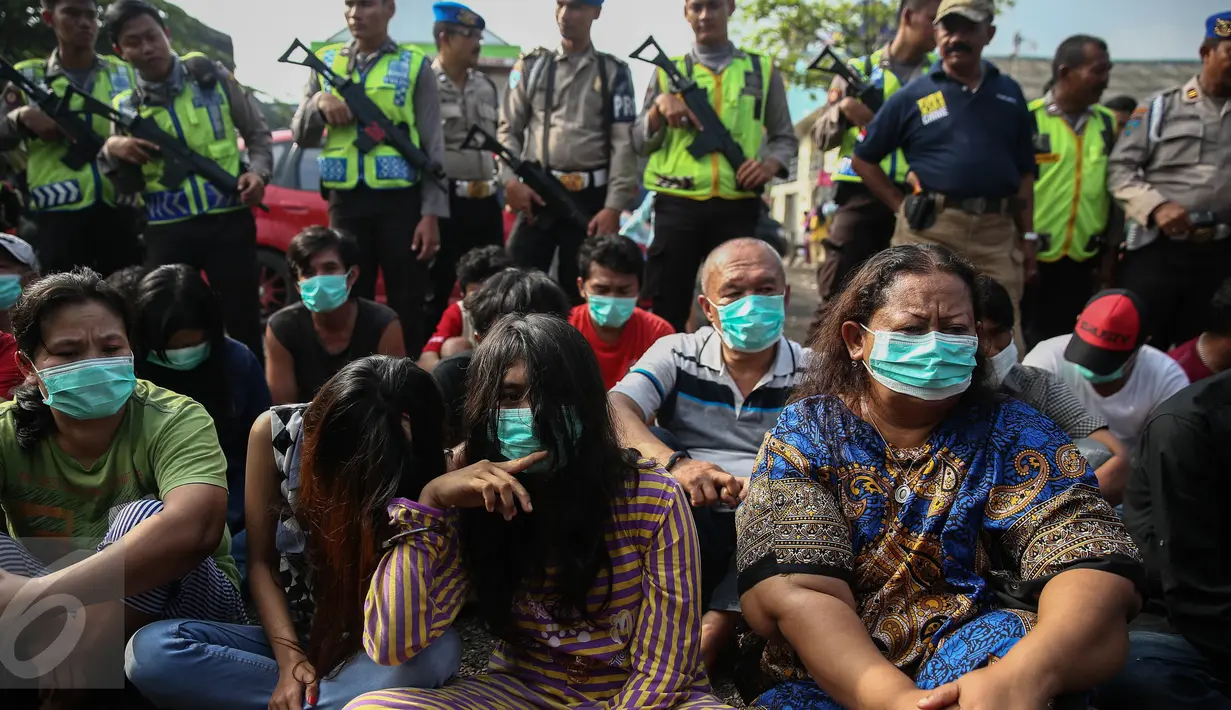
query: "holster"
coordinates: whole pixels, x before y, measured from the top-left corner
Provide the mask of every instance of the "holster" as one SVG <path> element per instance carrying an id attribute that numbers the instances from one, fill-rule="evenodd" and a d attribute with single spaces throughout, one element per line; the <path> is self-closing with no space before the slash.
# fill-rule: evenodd
<path id="1" fill-rule="evenodd" d="M 923 231 L 934 225 L 938 216 L 937 201 L 935 195 L 925 193 L 921 194 L 913 194 L 906 197 L 904 202 L 903 213 L 908 225 L 912 231 Z"/>

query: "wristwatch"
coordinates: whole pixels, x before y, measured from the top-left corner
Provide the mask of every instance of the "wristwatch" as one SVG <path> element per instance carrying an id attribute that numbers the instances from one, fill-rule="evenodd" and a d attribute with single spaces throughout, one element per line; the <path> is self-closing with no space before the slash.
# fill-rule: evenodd
<path id="1" fill-rule="evenodd" d="M 271 181 L 271 176 L 269 172 L 265 171 L 257 172 L 258 177 L 262 180 L 263 185 L 268 186 Z"/>
<path id="2" fill-rule="evenodd" d="M 687 452 L 677 451 L 671 455 L 666 463 L 665 468 L 667 471 L 671 471 L 680 460 L 686 458 L 691 459 L 691 456 Z"/>

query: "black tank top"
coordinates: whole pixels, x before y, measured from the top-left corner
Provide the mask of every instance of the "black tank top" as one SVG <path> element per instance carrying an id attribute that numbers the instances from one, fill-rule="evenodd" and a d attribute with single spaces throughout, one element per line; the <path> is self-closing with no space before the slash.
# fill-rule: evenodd
<path id="1" fill-rule="evenodd" d="M 377 353 L 379 342 L 385 330 L 398 317 L 393 310 L 383 305 L 361 298 L 354 298 L 358 311 L 350 341 L 346 348 L 337 354 L 328 353 L 315 332 L 310 311 L 300 302 L 283 308 L 270 318 L 269 326 L 275 336 L 293 357 L 299 402 L 309 402 L 324 383 L 349 362 Z"/>

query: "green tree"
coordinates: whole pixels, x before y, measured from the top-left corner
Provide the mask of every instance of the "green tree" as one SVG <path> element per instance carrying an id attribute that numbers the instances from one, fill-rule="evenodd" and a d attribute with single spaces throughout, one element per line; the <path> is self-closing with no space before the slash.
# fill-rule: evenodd
<path id="1" fill-rule="evenodd" d="M 833 42 L 847 56 L 856 57 L 869 54 L 891 38 L 896 26 L 899 0 L 740 0 L 740 12 L 743 19 L 741 28 L 745 46 L 776 58 L 777 65 L 789 85 L 813 88 L 826 87 L 833 77 L 807 71 L 807 66 L 825 41 Z M 1012 7 L 1014 0 L 996 0 L 998 9 Z"/>

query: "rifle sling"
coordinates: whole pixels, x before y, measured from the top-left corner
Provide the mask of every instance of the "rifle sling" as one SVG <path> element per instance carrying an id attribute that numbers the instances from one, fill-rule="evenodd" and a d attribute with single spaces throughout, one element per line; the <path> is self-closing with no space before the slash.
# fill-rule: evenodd
<path id="1" fill-rule="evenodd" d="M 600 88 L 603 100 L 602 107 L 602 121 L 605 144 L 605 152 L 610 163 L 611 137 L 614 109 L 612 92 L 610 91 L 607 70 L 606 58 L 604 54 L 596 51 L 599 72 Z"/>
<path id="2" fill-rule="evenodd" d="M 554 89 L 556 69 L 555 54 L 551 53 L 546 58 L 547 64 L 545 68 L 546 74 L 546 83 L 544 105 L 544 113 L 540 161 L 545 169 L 550 170 L 549 151 L 551 124 L 554 105 Z"/>

